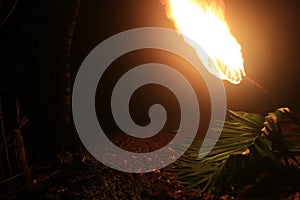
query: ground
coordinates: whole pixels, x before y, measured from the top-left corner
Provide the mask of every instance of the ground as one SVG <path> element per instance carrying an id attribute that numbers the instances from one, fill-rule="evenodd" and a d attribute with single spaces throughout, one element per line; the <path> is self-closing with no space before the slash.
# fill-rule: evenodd
<path id="1" fill-rule="evenodd" d="M 176 180 L 176 174 L 172 169 L 173 165 L 167 167 L 163 169 L 141 174 L 134 174 L 121 172 L 110 168 L 100 163 L 87 153 L 74 154 L 67 152 L 63 152 L 59 157 L 61 164 L 54 166 L 48 166 L 44 165 L 33 170 L 33 176 L 35 185 L 33 192 L 20 191 L 16 192 L 13 191 L 5 197 L 21 199 L 27 198 L 34 199 L 94 199 L 123 200 L 174 199 L 178 200 L 209 199 L 246 199 L 282 199 L 286 200 L 291 199 L 300 199 L 300 174 L 299 169 L 288 170 L 282 173 L 274 176 L 264 175 L 257 178 L 257 183 L 247 186 L 241 190 L 222 195 L 218 197 L 210 194 L 202 194 L 197 191 L 197 188 L 191 189 L 185 187 Z M 147 144 L 142 148 L 149 148 L 165 141 L 164 137 L 169 134 L 170 135 L 175 133 L 168 132 L 153 140 L 149 140 Z M 114 141 L 119 145 L 125 146 L 133 143 L 125 135 L 117 136 Z M 139 146 L 132 145 L 138 152 Z M 300 156 L 297 157 L 300 161 Z M 127 149 L 130 149 L 128 145 Z"/>
<path id="2" fill-rule="evenodd" d="M 163 169 L 154 171 L 149 173 L 139 174 L 133 174 L 121 172 L 110 168 L 93 159 L 89 154 L 85 154 L 85 156 L 79 155 L 77 159 L 73 159 L 73 163 L 65 165 L 62 171 L 50 178 L 48 182 L 44 184 L 43 188 L 38 192 L 38 196 L 47 199 L 118 199 L 123 200 L 130 199 L 135 200 L 144 199 L 176 199 L 180 200 L 201 199 L 276 199 L 300 199 L 300 175 L 299 168 L 295 168 L 282 172 L 282 174 L 270 175 L 267 173 L 257 178 L 257 183 L 249 185 L 238 191 L 234 191 L 230 194 L 221 195 L 217 198 L 216 196 L 207 194 L 200 194 L 196 188 L 189 189 L 180 184 L 176 179 L 176 175 L 172 169 L 173 165 L 167 167 Z M 133 145 L 133 141 L 128 138 L 129 137 L 124 135 L 113 138 L 116 144 L 121 145 L 125 148 L 132 151 L 138 151 L 142 147 L 138 145 Z M 152 148 L 166 142 L 166 136 L 172 136 L 173 132 L 166 132 L 158 137 L 143 144 L 143 149 Z M 71 156 L 66 153 L 65 157 Z M 296 157 L 300 160 L 300 156 Z"/>
<path id="3" fill-rule="evenodd" d="M 299 187 L 286 185 L 285 181 L 281 183 L 277 181 L 272 183 L 269 180 L 256 186 L 251 186 L 246 190 L 239 194 L 233 196 L 229 195 L 222 195 L 221 197 L 217 198 L 212 195 L 204 194 L 203 195 L 192 189 L 187 189 L 177 182 L 174 174 L 166 169 L 144 174 L 129 174 L 116 171 L 96 162 L 85 161 L 87 162 L 79 164 L 66 169 L 46 184 L 47 185 L 44 189 L 40 191 L 39 197 L 46 199 L 130 199 L 135 200 L 144 199 L 176 199 L 180 200 L 187 199 L 248 199 L 300 199 Z"/>

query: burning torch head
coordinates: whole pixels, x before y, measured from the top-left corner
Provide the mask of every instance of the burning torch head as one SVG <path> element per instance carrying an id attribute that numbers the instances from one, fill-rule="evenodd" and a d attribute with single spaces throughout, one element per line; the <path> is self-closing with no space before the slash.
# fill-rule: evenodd
<path id="1" fill-rule="evenodd" d="M 231 33 L 224 15 L 224 4 L 222 0 L 164 0 L 162 1 L 166 8 L 167 15 L 173 22 L 176 28 L 183 36 L 186 42 L 195 49 L 204 66 L 207 68 L 210 73 L 223 80 L 226 80 L 234 84 L 239 84 L 246 75 L 243 63 L 243 58 L 241 50 L 241 46 Z M 200 53 L 198 53 L 195 43 L 203 48 L 209 56 L 208 58 L 201 57 Z M 194 43 L 189 40 L 188 38 L 192 39 Z"/>

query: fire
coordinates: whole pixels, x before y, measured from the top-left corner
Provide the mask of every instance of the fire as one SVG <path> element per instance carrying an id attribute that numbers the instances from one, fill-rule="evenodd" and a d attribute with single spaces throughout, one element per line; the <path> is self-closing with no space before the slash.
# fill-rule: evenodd
<path id="1" fill-rule="evenodd" d="M 213 74 L 223 80 L 227 80 L 234 84 L 240 83 L 244 76 L 246 76 L 243 63 L 244 62 L 241 50 L 241 46 L 231 33 L 224 15 L 224 5 L 222 0 L 162 0 L 162 2 L 166 7 L 167 15 L 173 22 L 177 29 L 183 36 L 186 42 L 195 49 L 206 68 Z M 205 50 L 209 57 L 204 58 L 197 51 L 197 45 L 187 39 L 187 37 L 191 39 Z"/>

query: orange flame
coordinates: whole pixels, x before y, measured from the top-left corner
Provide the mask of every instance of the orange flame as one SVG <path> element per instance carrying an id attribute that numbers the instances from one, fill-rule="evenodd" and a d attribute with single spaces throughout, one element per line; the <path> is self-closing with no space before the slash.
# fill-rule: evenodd
<path id="1" fill-rule="evenodd" d="M 246 76 L 243 63 L 243 58 L 240 45 L 230 31 L 224 15 L 224 4 L 222 0 L 162 0 L 162 2 L 166 8 L 168 18 L 172 20 L 178 30 L 183 36 L 186 42 L 196 50 L 197 49 L 196 45 L 189 41 L 186 37 L 190 38 L 205 50 L 209 57 L 203 58 L 198 52 L 198 55 L 207 69 L 216 76 L 223 80 L 227 80 L 234 84 L 240 83 L 244 76 Z"/>

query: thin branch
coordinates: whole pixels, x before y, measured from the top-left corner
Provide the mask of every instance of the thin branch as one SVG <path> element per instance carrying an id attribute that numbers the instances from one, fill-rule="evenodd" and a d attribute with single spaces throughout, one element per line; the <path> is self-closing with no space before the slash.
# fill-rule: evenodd
<path id="1" fill-rule="evenodd" d="M 71 75 L 71 53 L 73 37 L 75 31 L 80 5 L 81 0 L 75 0 L 71 21 L 71 23 L 67 30 L 66 36 L 64 42 L 65 40 L 65 46 L 63 60 L 63 71 L 65 88 L 64 89 L 63 94 L 65 106 L 64 117 L 65 127 L 70 127 L 71 119 L 71 90 L 72 86 Z M 69 132 L 68 128 L 67 128 L 66 132 Z"/>
<path id="2" fill-rule="evenodd" d="M 1 182 L 0 181 L 0 186 L 8 182 L 21 176 L 24 175 L 24 172 L 22 172 L 20 173 L 5 180 Z"/>
<path id="3" fill-rule="evenodd" d="M 7 82 L 11 80 L 17 76 L 20 75 L 21 72 L 23 72 L 23 70 L 21 70 L 17 72 L 8 76 L 9 77 L 5 77 L 2 81 L 1 79 L 0 86 L 2 85 L 5 85 L 6 83 Z"/>
<path id="4" fill-rule="evenodd" d="M 80 4 L 80 0 L 76 0 L 76 3 L 74 11 L 72 18 L 72 22 L 69 28 L 67 36 L 65 40 L 66 44 L 66 50 L 65 48 L 66 53 L 65 58 L 65 69 L 66 87 L 66 95 L 65 99 L 67 106 L 69 106 L 71 102 L 71 68 L 70 64 L 71 56 L 72 43 L 78 16 L 79 12 Z"/>
<path id="5" fill-rule="evenodd" d="M 60 170 L 57 170 L 51 173 L 47 176 L 43 178 L 40 180 L 39 181 L 40 183 L 44 182 L 48 179 L 56 175 L 62 171 L 62 169 L 58 169 Z"/>
<path id="6" fill-rule="evenodd" d="M 0 159 L 0 170 L 1 170 L 1 177 L 5 177 L 5 171 L 4 170 L 3 160 L 2 159 Z M 1 155 L 1 151 L 0 151 L 0 155 Z M 0 149 L 1 150 L 1 149 Z"/>
<path id="7" fill-rule="evenodd" d="M 20 118 L 21 120 L 20 115 L 20 102 L 17 100 L 15 101 L 16 105 L 16 124 L 19 125 L 20 123 Z"/>
<path id="8" fill-rule="evenodd" d="M 32 187 L 32 179 L 30 171 L 28 165 L 26 157 L 26 152 L 24 146 L 24 141 L 20 130 L 18 129 L 14 129 L 15 136 L 16 142 L 16 147 L 18 154 L 18 161 L 20 164 L 21 169 L 23 170 L 26 177 L 27 187 L 30 188 Z"/>
<path id="9" fill-rule="evenodd" d="M 18 2 L 18 0 L 15 0 L 15 1 L 12 7 L 9 12 L 0 23 L 0 27 L 5 23 L 7 19 L 11 16 L 15 9 Z M 2 5 L 2 2 L 1 3 Z"/>
<path id="10" fill-rule="evenodd" d="M 24 146 L 24 141 L 21 133 L 21 129 L 28 123 L 29 119 L 25 117 L 24 116 L 22 120 L 20 120 L 20 104 L 18 100 L 15 101 L 16 105 L 16 110 L 17 120 L 16 118 L 17 124 L 17 128 L 12 131 L 15 133 L 16 149 L 18 156 L 18 163 L 19 163 L 22 170 L 23 170 L 26 177 L 27 185 L 28 189 L 32 187 L 32 179 L 29 167 L 28 166 L 27 160 L 26 157 L 26 152 Z"/>
<path id="11" fill-rule="evenodd" d="M 9 175 L 12 176 L 12 170 L 9 156 L 7 144 L 7 140 L 5 132 L 3 117 L 2 106 L 2 102 L 0 97 L 0 120 L 1 130 L 3 141 L 4 148 L 5 150 L 5 154 L 7 162 L 8 169 L 9 171 Z"/>
<path id="12" fill-rule="evenodd" d="M 12 131 L 11 131 L 7 134 L 6 139 L 7 146 L 9 149 L 9 145 L 8 145 L 12 137 Z M 1 142 L 0 144 L 0 155 L 1 155 L 4 148 L 4 146 Z"/>
<path id="13" fill-rule="evenodd" d="M 0 186 L 4 184 L 17 178 L 25 174 L 23 173 L 25 172 L 22 172 L 20 173 L 5 180 L 1 182 L 0 181 Z M 32 170 L 32 167 L 29 169 Z"/>
<path id="14" fill-rule="evenodd" d="M 0 92 L 3 91 L 7 90 L 13 87 L 19 83 L 21 79 L 20 73 L 23 71 L 18 71 L 20 72 L 17 72 L 9 76 L 2 80 L 1 79 L 0 86 Z M 11 83 L 8 83 L 8 81 L 11 81 Z"/>

